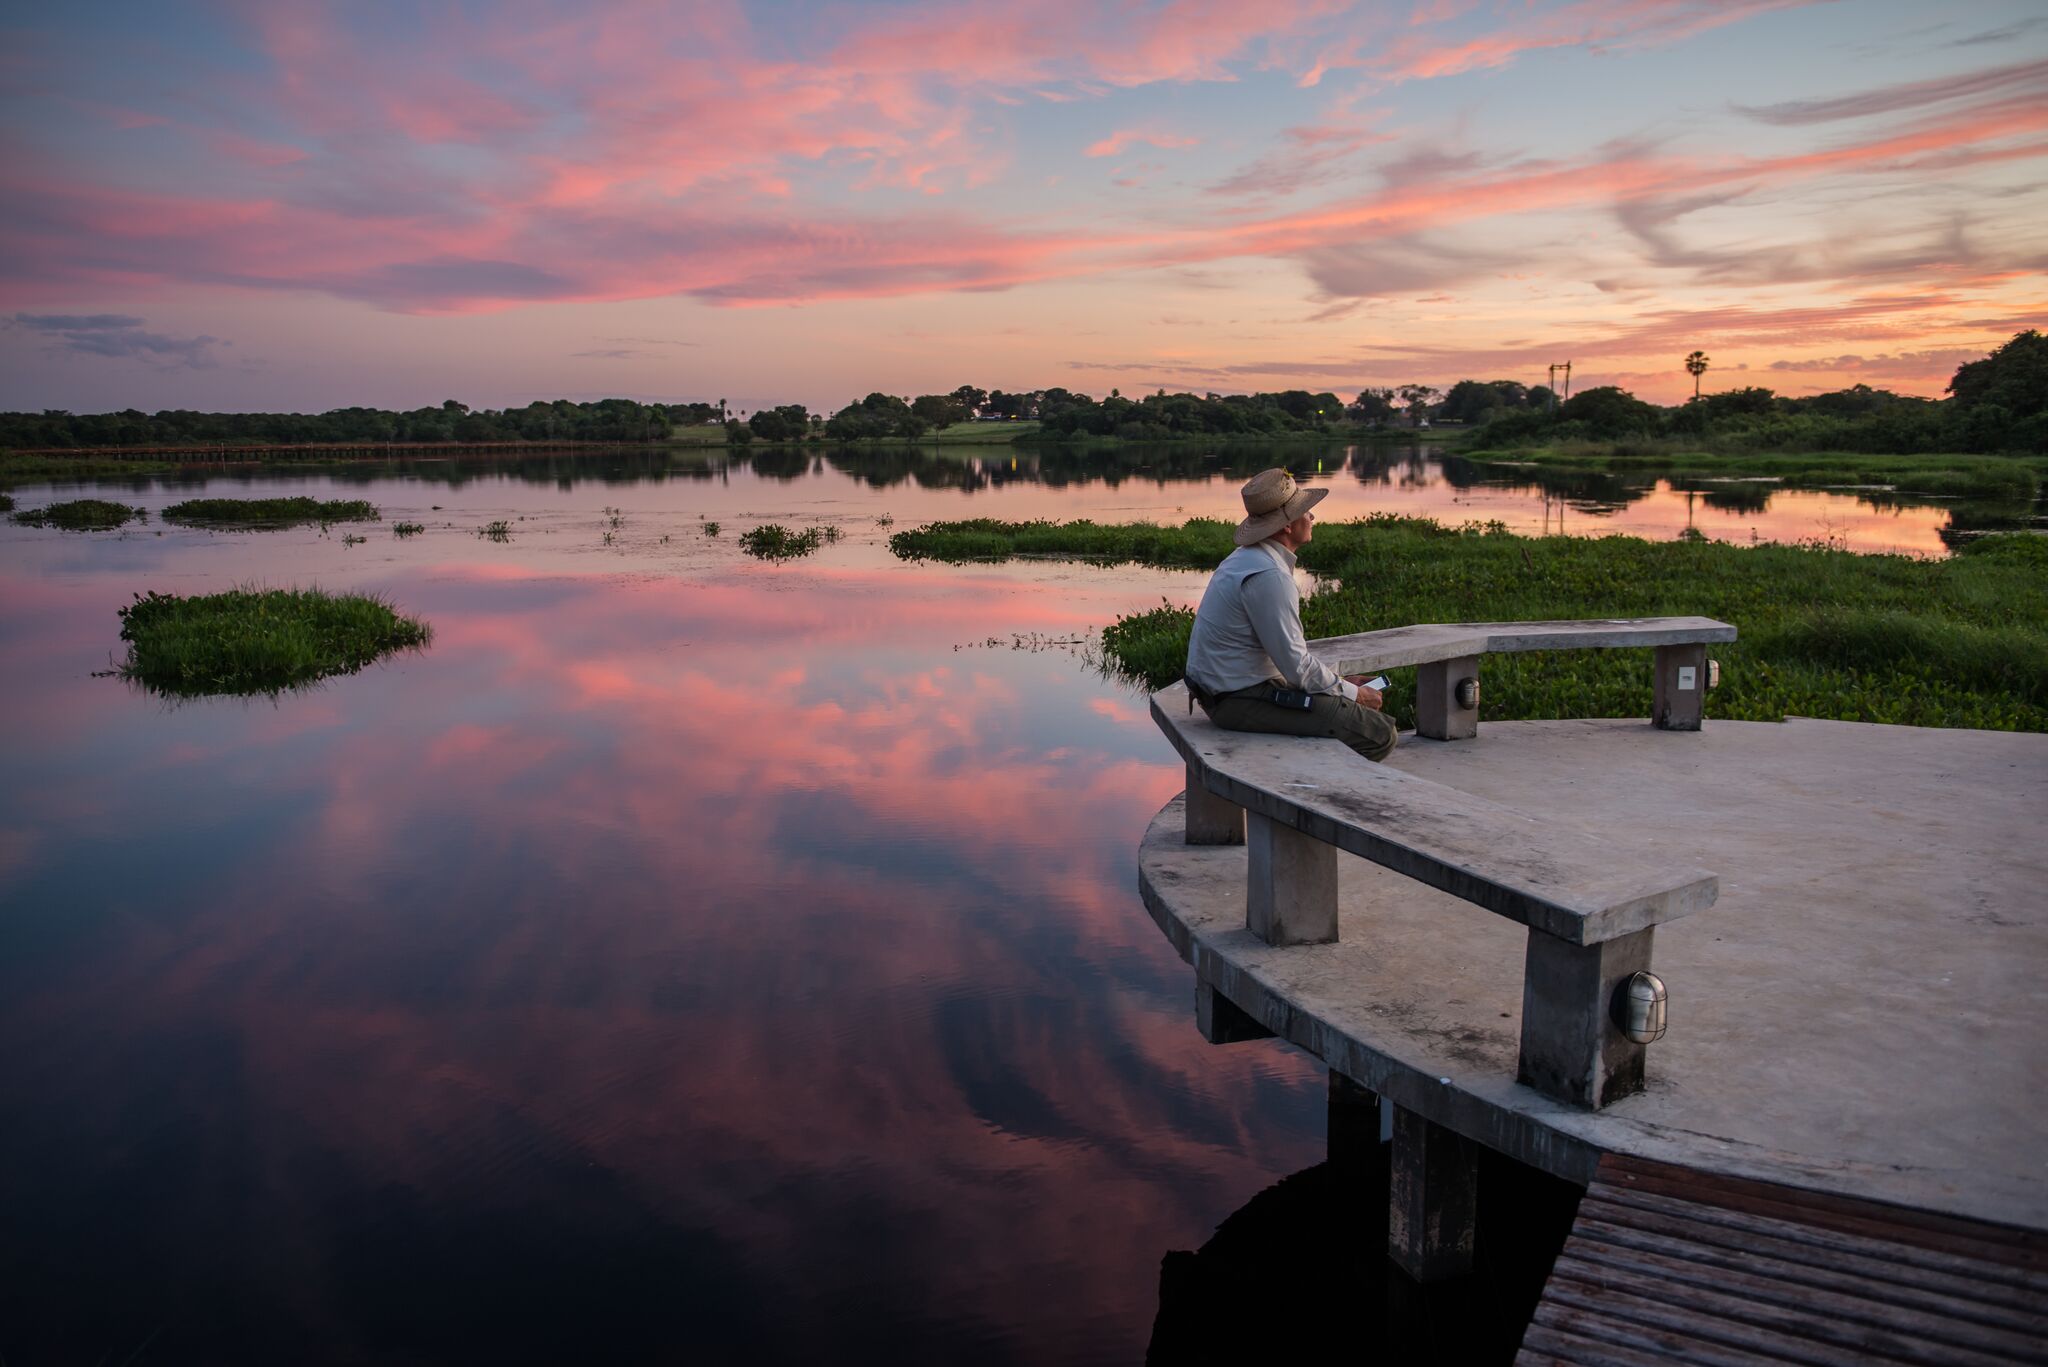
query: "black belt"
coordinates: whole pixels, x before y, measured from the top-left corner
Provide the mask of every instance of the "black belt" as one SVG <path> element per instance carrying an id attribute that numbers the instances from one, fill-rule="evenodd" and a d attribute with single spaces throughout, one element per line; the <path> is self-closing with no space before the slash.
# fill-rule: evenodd
<path id="1" fill-rule="evenodd" d="M 1217 703 L 1227 698 L 1243 697 L 1266 701 L 1297 710 L 1305 710 L 1305 704 L 1299 700 L 1311 696 L 1286 687 L 1283 680 L 1274 679 L 1221 693 L 1212 692 L 1189 677 L 1184 676 L 1183 682 L 1190 699 L 1189 710 L 1192 714 L 1194 703 L 1200 702 L 1205 712 L 1212 712 Z"/>

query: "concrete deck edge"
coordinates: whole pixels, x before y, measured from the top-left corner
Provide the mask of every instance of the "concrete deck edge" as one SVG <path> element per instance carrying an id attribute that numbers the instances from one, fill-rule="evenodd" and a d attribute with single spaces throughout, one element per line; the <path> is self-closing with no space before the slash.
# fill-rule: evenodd
<path id="1" fill-rule="evenodd" d="M 1140 846 L 1139 892 L 1147 913 L 1195 974 L 1268 1029 L 1391 1102 L 1531 1166 L 1579 1184 L 1590 1183 L 1603 1154 L 1610 1152 L 1687 1166 L 1701 1171 L 1992 1221 L 2030 1230 L 2038 1226 L 2017 1221 L 1997 1189 L 1938 1206 L 1898 1201 L 1873 1193 L 1865 1166 L 1851 1161 L 1825 1165 L 1721 1136 L 1666 1128 L 1630 1118 L 1627 1100 L 1601 1113 L 1573 1109 L 1514 1082 L 1513 1076 L 1441 1078 L 1434 1069 L 1393 1048 L 1394 1041 L 1337 1027 L 1260 975 L 1256 965 L 1240 960 L 1262 951 L 1239 926 L 1223 933 L 1190 925 L 1153 883 L 1148 854 L 1159 845 L 1184 850 L 1184 794 L 1177 794 L 1157 812 Z M 1243 858 L 1243 847 L 1212 847 L 1219 853 Z"/>

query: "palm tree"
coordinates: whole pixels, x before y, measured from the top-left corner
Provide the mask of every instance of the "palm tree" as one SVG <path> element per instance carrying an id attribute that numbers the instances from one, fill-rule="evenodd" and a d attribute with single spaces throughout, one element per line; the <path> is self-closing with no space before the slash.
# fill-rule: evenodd
<path id="1" fill-rule="evenodd" d="M 1685 369 L 1695 378 L 1695 400 L 1699 397 L 1700 378 L 1709 367 L 1709 357 L 1703 352 L 1696 350 L 1686 357 L 1684 363 Z"/>

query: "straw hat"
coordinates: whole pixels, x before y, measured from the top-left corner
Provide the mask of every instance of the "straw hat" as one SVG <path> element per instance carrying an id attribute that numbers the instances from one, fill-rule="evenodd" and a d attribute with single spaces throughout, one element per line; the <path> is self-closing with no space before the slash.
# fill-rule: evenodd
<path id="1" fill-rule="evenodd" d="M 1269 538 L 1312 508 L 1327 495 L 1328 489 L 1299 487 L 1287 470 L 1272 467 L 1259 473 L 1243 486 L 1242 497 L 1248 515 L 1235 530 L 1235 541 L 1238 546 L 1249 546 Z"/>

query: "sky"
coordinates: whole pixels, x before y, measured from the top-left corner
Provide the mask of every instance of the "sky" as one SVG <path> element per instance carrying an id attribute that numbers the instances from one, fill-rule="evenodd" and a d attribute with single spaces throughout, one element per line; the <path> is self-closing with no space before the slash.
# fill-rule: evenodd
<path id="1" fill-rule="evenodd" d="M 871 4 L 240 0 L 42 5 L 0 0 L 0 408 L 292 410 L 619 397 L 835 409 L 865 394 L 981 388 L 1229 392 L 1509 379 L 1536 385 L 1569 360 L 1574 390 L 1609 383 L 1667 404 L 1692 392 L 1684 356 L 1707 352 L 1706 391 L 1759 384 L 1795 396 L 1861 383 L 1937 397 L 1958 365 L 2048 318 L 2048 12 L 2035 0 L 1929 6 L 1881 0 L 1402 0 L 989 0 Z"/>

